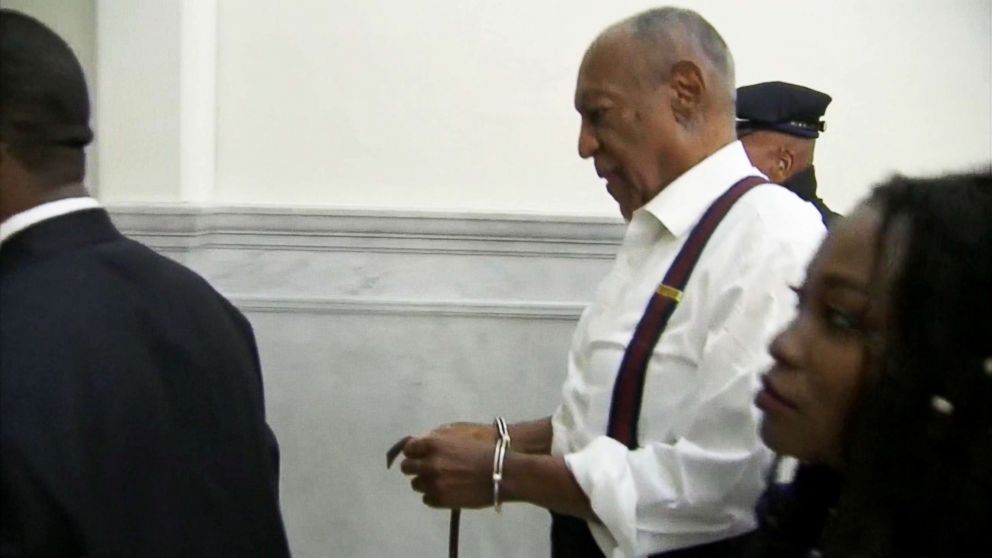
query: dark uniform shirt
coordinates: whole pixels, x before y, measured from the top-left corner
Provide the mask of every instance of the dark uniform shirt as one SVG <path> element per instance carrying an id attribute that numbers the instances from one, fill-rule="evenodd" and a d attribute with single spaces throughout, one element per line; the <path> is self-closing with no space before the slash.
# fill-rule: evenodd
<path id="1" fill-rule="evenodd" d="M 799 196 L 803 200 L 813 204 L 819 212 L 825 226 L 829 227 L 834 220 L 841 216 L 827 207 L 823 200 L 816 195 L 817 184 L 814 167 L 812 165 L 789 179 L 783 182 L 782 185 Z"/>

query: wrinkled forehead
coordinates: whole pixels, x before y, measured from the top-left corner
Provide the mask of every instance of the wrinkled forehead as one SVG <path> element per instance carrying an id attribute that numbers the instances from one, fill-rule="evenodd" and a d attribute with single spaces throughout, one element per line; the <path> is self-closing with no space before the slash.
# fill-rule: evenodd
<path id="1" fill-rule="evenodd" d="M 608 32 L 597 38 L 587 50 L 583 58 L 578 71 L 575 94 L 577 105 L 585 96 L 600 93 L 622 93 L 638 86 L 646 64 L 644 48 L 629 34 Z"/>

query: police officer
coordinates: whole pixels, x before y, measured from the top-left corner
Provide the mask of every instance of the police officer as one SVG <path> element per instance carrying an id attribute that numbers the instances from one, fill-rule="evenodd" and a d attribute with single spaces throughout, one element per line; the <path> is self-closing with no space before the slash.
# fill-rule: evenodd
<path id="1" fill-rule="evenodd" d="M 824 224 L 828 225 L 838 214 L 830 210 L 816 194 L 816 182 L 813 160 L 815 140 L 826 127 L 821 118 L 832 99 L 829 95 L 798 85 L 777 81 L 744 86 L 737 89 L 737 132 L 752 163 L 773 181 L 784 186 L 804 200 L 813 204 L 821 214 Z"/>

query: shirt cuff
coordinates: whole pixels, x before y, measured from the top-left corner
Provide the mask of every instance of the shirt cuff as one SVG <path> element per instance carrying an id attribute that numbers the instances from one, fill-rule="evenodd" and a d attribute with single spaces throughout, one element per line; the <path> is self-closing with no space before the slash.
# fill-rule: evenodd
<path id="1" fill-rule="evenodd" d="M 605 529 L 593 529 L 602 535 L 604 530 L 608 532 L 614 547 L 618 546 L 625 556 L 636 556 L 636 543 L 637 539 L 636 518 L 637 497 L 635 484 L 627 460 L 628 448 L 612 438 L 599 436 L 581 450 L 564 456 L 566 465 L 581 488 L 589 499 L 591 507 Z M 612 554 L 613 548 L 602 548 L 606 557 Z"/>

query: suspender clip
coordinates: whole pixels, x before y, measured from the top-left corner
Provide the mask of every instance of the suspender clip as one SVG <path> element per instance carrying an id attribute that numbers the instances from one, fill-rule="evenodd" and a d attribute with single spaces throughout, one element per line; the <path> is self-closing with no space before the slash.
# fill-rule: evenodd
<path id="1" fill-rule="evenodd" d="M 680 290 L 662 283 L 657 287 L 657 292 L 660 296 L 674 300 L 676 303 L 681 302 L 683 294 L 684 293 Z"/>

